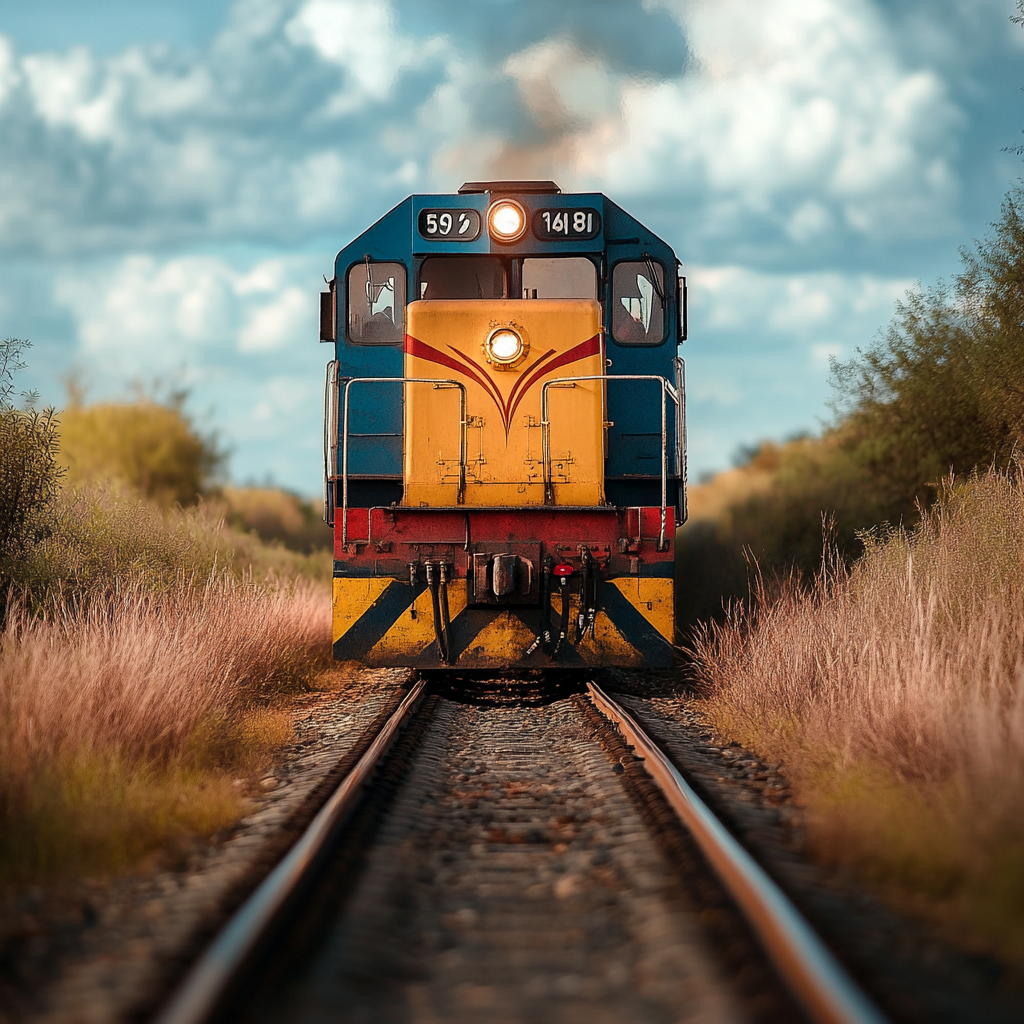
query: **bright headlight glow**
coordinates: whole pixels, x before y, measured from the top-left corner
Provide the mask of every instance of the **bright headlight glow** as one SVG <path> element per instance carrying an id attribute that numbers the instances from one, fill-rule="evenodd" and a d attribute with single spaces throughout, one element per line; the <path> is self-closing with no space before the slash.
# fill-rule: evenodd
<path id="1" fill-rule="evenodd" d="M 488 213 L 488 224 L 491 235 L 498 241 L 510 242 L 518 239 L 525 232 L 526 224 L 526 217 L 525 210 L 516 202 L 512 200 L 499 200 L 492 205 Z"/>
<path id="2" fill-rule="evenodd" d="M 518 359 L 523 351 L 523 342 L 521 337 L 514 331 L 508 328 L 502 328 L 492 332 L 487 341 L 487 350 L 492 359 L 500 363 L 511 363 Z"/>

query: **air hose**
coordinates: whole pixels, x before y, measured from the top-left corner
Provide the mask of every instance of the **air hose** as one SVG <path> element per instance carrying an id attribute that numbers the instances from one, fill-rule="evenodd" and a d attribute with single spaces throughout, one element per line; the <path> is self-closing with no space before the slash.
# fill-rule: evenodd
<path id="1" fill-rule="evenodd" d="M 552 660 L 556 658 L 561 647 L 567 636 L 569 624 L 570 610 L 569 573 L 559 573 L 558 576 L 561 599 L 561 610 L 559 635 L 551 656 Z M 571 567 L 560 565 L 555 569 L 568 569 L 571 573 Z"/>
<path id="2" fill-rule="evenodd" d="M 446 666 L 449 662 L 449 654 L 447 646 L 447 639 L 442 623 L 440 593 L 440 578 L 441 574 L 436 563 L 427 560 L 425 566 L 427 583 L 430 591 L 432 604 L 434 632 L 440 663 Z"/>
<path id="3" fill-rule="evenodd" d="M 444 641 L 444 663 L 449 665 L 451 656 L 450 619 L 450 614 L 448 596 L 448 564 L 442 561 L 440 565 L 440 580 L 439 584 L 441 617 L 441 631 Z"/>
<path id="4" fill-rule="evenodd" d="M 596 564 L 588 548 L 583 547 L 581 557 L 581 578 L 580 599 L 577 620 L 577 643 L 584 639 L 587 635 L 594 636 L 597 607 L 597 589 L 598 581 Z"/>
<path id="5" fill-rule="evenodd" d="M 550 620 L 551 604 L 551 582 L 553 563 L 553 558 L 549 555 L 543 559 L 541 586 L 541 614 L 539 630 L 533 642 L 524 654 L 530 655 L 543 645 L 546 654 L 549 649 L 552 641 Z"/>

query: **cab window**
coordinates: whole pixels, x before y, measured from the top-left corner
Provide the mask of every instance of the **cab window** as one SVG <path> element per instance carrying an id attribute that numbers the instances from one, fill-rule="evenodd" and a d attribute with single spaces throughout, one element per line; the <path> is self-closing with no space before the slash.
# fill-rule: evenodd
<path id="1" fill-rule="evenodd" d="M 347 297 L 348 317 L 347 331 L 349 340 L 357 344 L 376 345 L 398 344 L 403 341 L 405 325 L 406 268 L 400 263 L 366 261 L 349 269 Z"/>
<path id="2" fill-rule="evenodd" d="M 553 258 L 525 258 L 522 265 L 523 299 L 597 299 L 597 274 L 594 262 L 584 257 L 557 257 Z"/>
<path id="3" fill-rule="evenodd" d="M 418 298 L 423 299 L 498 299 L 507 297 L 505 271 L 501 258 L 492 256 L 460 256 L 442 257 L 425 258 L 420 268 Z"/>
<path id="4" fill-rule="evenodd" d="M 650 260 L 633 262 L 622 262 L 614 266 L 612 280 L 612 337 L 621 345 L 659 345 L 664 340 L 665 312 L 664 271 L 660 264 Z"/>

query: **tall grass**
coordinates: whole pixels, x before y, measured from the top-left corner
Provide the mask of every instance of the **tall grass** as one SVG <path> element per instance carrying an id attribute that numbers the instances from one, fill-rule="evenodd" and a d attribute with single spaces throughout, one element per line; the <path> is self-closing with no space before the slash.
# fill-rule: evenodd
<path id="1" fill-rule="evenodd" d="M 321 549 L 306 555 L 231 528 L 223 521 L 218 504 L 162 509 L 130 491 L 109 483 L 62 490 L 51 511 L 48 534 L 29 551 L 0 563 L 0 581 L 5 577 L 37 597 L 44 595 L 74 598 L 136 586 L 151 592 L 178 588 L 186 577 L 201 586 L 211 573 L 225 571 L 239 578 L 247 574 L 254 580 L 306 578 L 327 581 L 331 572 L 331 552 Z"/>
<path id="2" fill-rule="evenodd" d="M 788 766 L 800 798 L 808 807 L 811 839 L 826 859 L 853 864 L 902 901 L 944 923 L 959 938 L 1024 963 L 1024 481 L 1018 471 L 992 472 L 945 484 L 937 503 L 913 531 L 898 530 L 865 538 L 866 553 L 848 570 L 838 560 L 807 587 L 793 579 L 771 587 L 762 584 L 753 604 L 734 607 L 726 623 L 708 625 L 693 644 L 696 669 L 711 723 L 721 732 Z"/>
<path id="3" fill-rule="evenodd" d="M 43 613 L 31 614 L 23 603 L 12 610 L 0 638 L 0 882 L 15 884 L 33 878 L 117 868 L 194 835 L 209 835 L 238 817 L 246 791 L 237 781 L 260 771 L 272 750 L 290 736 L 288 717 L 278 698 L 303 683 L 329 653 L 329 605 L 323 589 L 310 585 L 259 587 L 221 572 L 198 587 L 184 583 L 155 594 L 138 585 L 94 595 L 83 608 L 51 603 Z"/>

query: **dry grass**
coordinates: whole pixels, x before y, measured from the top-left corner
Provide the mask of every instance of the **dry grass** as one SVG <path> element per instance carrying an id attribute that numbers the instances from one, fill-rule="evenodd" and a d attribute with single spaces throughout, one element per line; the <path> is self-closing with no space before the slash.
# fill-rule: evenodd
<path id="1" fill-rule="evenodd" d="M 291 729 L 280 700 L 322 669 L 330 651 L 330 607 L 327 589 L 309 584 L 258 586 L 219 572 L 199 587 L 186 583 L 152 592 L 137 583 L 116 593 L 105 589 L 79 608 L 51 603 L 48 612 L 32 616 L 23 605 L 13 608 L 0 639 L 0 884 L 17 885 L 31 879 L 114 869 L 198 835 L 210 835 L 237 818 L 243 809 L 246 780 L 259 775 L 272 751 L 288 740 Z"/>
<path id="2" fill-rule="evenodd" d="M 36 594 L 61 595 L 66 599 L 136 587 L 148 591 L 177 590 L 186 579 L 201 586 L 210 576 L 226 572 L 240 578 L 247 575 L 255 580 L 305 578 L 326 581 L 331 577 L 332 551 L 321 550 L 305 555 L 276 543 L 266 543 L 254 534 L 233 529 L 224 520 L 222 508 L 216 503 L 165 510 L 130 491 L 108 483 L 63 491 L 54 506 L 50 534 L 23 557 L 0 564 L 0 581 L 5 576 Z"/>
<path id="3" fill-rule="evenodd" d="M 834 565 L 808 589 L 792 581 L 762 590 L 752 609 L 736 608 L 724 625 L 707 627 L 694 644 L 695 662 L 710 722 L 722 733 L 743 742 L 770 759 L 784 761 L 809 812 L 811 836 L 824 858 L 854 864 L 899 900 L 943 923 L 956 938 L 1024 964 L 1024 482 L 1019 474 L 990 473 L 946 486 L 935 508 L 912 533 L 900 531 L 868 539 L 866 554 L 848 571 Z"/>

